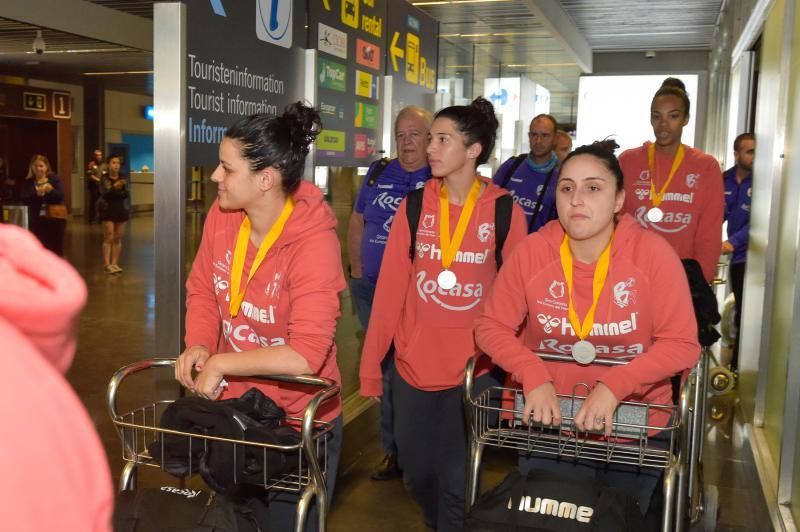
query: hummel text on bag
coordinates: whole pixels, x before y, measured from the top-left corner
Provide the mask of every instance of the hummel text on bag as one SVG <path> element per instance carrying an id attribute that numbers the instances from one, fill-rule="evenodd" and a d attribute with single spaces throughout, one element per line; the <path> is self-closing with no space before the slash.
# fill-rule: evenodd
<path id="1" fill-rule="evenodd" d="M 589 523 L 594 512 L 592 508 L 585 506 L 578 506 L 569 502 L 560 502 L 553 499 L 536 497 L 532 502 L 531 496 L 522 496 L 517 509 L 521 511 L 536 513 L 574 520 L 584 523 Z M 510 510 L 514 508 L 513 500 L 510 496 L 508 503 L 508 509 Z"/>

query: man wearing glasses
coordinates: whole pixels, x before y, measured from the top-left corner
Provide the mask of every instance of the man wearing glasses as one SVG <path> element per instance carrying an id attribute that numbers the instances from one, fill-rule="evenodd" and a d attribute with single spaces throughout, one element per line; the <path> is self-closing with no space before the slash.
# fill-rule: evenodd
<path id="1" fill-rule="evenodd" d="M 558 159 L 555 152 L 557 124 L 555 118 L 547 114 L 539 114 L 531 122 L 528 134 L 529 138 L 530 152 L 512 157 L 503 163 L 493 178 L 494 183 L 508 190 L 514 201 L 521 206 L 526 215 L 529 233 L 535 232 L 547 222 L 557 217 L 555 206 L 555 186 L 558 176 Z"/>

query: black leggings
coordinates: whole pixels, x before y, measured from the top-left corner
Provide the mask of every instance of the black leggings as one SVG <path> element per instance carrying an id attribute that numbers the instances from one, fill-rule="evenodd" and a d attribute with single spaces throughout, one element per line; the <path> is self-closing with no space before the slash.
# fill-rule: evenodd
<path id="1" fill-rule="evenodd" d="M 461 531 L 464 525 L 468 443 L 463 403 L 463 386 L 437 391 L 424 391 L 410 385 L 395 371 L 393 375 L 394 424 L 399 464 L 403 471 L 404 482 L 410 495 L 422 508 L 425 524 L 438 532 Z M 502 385 L 501 371 L 497 370 L 479 377 L 475 381 L 475 394 L 491 386 Z"/>

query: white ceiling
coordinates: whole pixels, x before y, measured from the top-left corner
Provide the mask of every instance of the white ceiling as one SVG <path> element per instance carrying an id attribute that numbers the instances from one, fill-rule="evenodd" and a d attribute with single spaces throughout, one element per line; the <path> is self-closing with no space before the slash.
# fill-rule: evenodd
<path id="1" fill-rule="evenodd" d="M 477 78 L 524 75 L 551 90 L 551 112 L 561 121 L 574 121 L 574 107 L 581 71 L 573 55 L 536 15 L 538 5 L 556 0 L 533 0 L 447 1 L 407 0 L 440 21 L 439 77 Z M 708 50 L 723 0 L 559 0 L 558 4 L 591 47 L 593 52 L 664 50 Z"/>
<path id="2" fill-rule="evenodd" d="M 551 112 L 561 121 L 574 120 L 574 107 L 581 70 L 570 48 L 570 35 L 555 35 L 552 22 L 536 17 L 544 3 L 553 3 L 547 9 L 559 9 L 594 52 L 661 50 L 708 50 L 723 0 L 521 0 L 443 0 L 422 2 L 415 0 L 409 1 L 440 21 L 439 77 L 463 77 L 481 89 L 483 77 L 524 75 L 551 90 Z M 0 73 L 80 83 L 84 72 L 101 71 L 144 71 L 152 69 L 152 56 L 149 52 L 108 43 L 88 37 L 44 28 L 43 32 L 48 52 L 38 56 L 29 52 L 37 26 L 0 18 Z M 103 76 L 103 83 L 110 88 L 141 93 L 152 93 L 152 74 Z M 147 19 L 152 19 L 153 2 L 149 0 L 88 0 L 93 4 Z"/>

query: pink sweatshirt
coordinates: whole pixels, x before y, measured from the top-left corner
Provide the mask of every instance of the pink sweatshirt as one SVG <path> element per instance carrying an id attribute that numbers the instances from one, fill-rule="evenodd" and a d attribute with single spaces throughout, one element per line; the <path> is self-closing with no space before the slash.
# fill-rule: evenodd
<path id="1" fill-rule="evenodd" d="M 210 210 L 204 226 L 202 241 L 187 284 L 186 346 L 204 345 L 213 353 L 245 351 L 268 346 L 289 345 L 307 360 L 313 374 L 341 382 L 334 340 L 336 321 L 340 314 L 339 293 L 345 286 L 341 262 L 341 249 L 335 232 L 336 218 L 317 187 L 305 180 L 294 195 L 296 205 L 282 233 L 270 250 L 248 286 L 240 311 L 232 320 L 229 309 L 231 264 L 239 227 L 245 215 L 243 211 L 222 211 L 216 201 Z M 284 384 L 266 384 L 243 377 L 225 377 L 230 384 L 221 398 L 237 397 L 252 387 L 258 387 L 291 416 L 300 416 L 316 388 L 300 387 Z M 334 419 L 341 413 L 341 402 L 339 398 L 327 402 L 317 415 L 324 420 Z M 248 272 L 258 249 L 249 243 L 243 271 Z"/>
<path id="2" fill-rule="evenodd" d="M 665 215 L 663 221 L 656 223 L 646 220 L 646 213 L 652 204 L 650 198 L 650 175 L 647 151 L 650 143 L 646 142 L 643 146 L 627 150 L 620 155 L 619 161 L 624 174 L 626 197 L 622 212 L 630 213 L 643 227 L 653 230 L 666 239 L 682 259 L 688 258 L 697 260 L 707 281 L 711 282 L 716 272 L 716 266 L 720 256 L 724 210 L 724 184 L 719 164 L 712 156 L 695 148 L 685 146 L 686 151 L 684 159 L 674 176 L 660 206 Z M 654 188 L 659 192 L 668 178 L 674 158 L 662 154 L 656 149 L 655 158 L 658 178 Z"/>
<path id="3" fill-rule="evenodd" d="M 360 365 L 361 394 L 365 396 L 382 396 L 381 362 L 394 340 L 396 368 L 403 379 L 420 390 L 433 391 L 451 388 L 462 383 L 466 362 L 476 351 L 472 328 L 474 319 L 479 315 L 496 276 L 494 219 L 496 198 L 506 192 L 490 182 L 480 196 L 467 228 L 460 250 L 451 268 L 459 283 L 449 291 L 437 287 L 436 278 L 442 270 L 439 230 L 439 192 L 442 179 L 432 179 L 425 183 L 422 210 L 417 231 L 415 257 L 412 264 L 409 255 L 410 239 L 405 199 L 400 205 L 391 229 L 378 281 Z M 524 212 L 514 203 L 510 229 L 502 251 L 505 262 L 513 249 L 527 234 Z M 450 228 L 454 232 L 462 207 L 450 204 Z"/>
<path id="4" fill-rule="evenodd" d="M 630 216 L 624 215 L 619 222 L 612 246 L 609 273 L 597 306 L 593 331 L 587 339 L 595 345 L 599 357 L 622 358 L 631 361 L 623 366 L 580 366 L 576 363 L 542 361 L 536 353 L 570 354 L 572 345 L 578 340 L 568 319 L 568 297 L 559 251 L 564 234 L 563 228 L 557 220 L 551 222 L 520 245 L 501 271 L 475 329 L 478 346 L 521 385 L 526 393 L 546 382 L 553 382 L 558 393 L 571 393 L 575 384 L 581 382 L 592 386 L 599 381 L 608 386 L 617 399 L 672 405 L 670 377 L 694 366 L 698 358 L 697 327 L 685 273 L 676 254 L 661 237 L 643 229 Z M 579 318 L 584 319 L 592 301 L 592 282 L 596 263 L 586 264 L 576 260 L 574 264 L 574 301 Z M 516 337 L 515 332 L 526 317 L 529 324 L 523 337 Z M 666 415 L 653 417 L 654 422 L 666 424 Z"/>
<path id="5" fill-rule="evenodd" d="M 84 531 L 110 531 L 114 496 L 106 456 L 91 419 L 78 398 L 63 376 L 71 364 L 75 352 L 74 323 L 86 300 L 87 293 L 85 283 L 71 266 L 44 248 L 32 235 L 18 227 L 0 224 L 0 358 L 5 358 L 3 384 L 0 388 L 0 419 L 5 427 L 0 443 L 0 517 L 3 530 L 43 532 L 55 530 Z"/>

